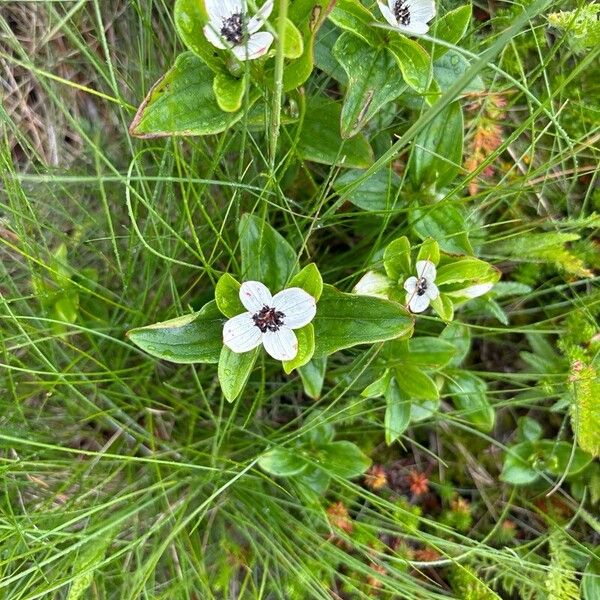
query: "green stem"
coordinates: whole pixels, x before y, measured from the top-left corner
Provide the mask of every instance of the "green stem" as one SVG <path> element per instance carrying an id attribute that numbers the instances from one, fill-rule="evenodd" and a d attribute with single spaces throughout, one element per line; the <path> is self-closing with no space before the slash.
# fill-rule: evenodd
<path id="1" fill-rule="evenodd" d="M 288 4 L 288 0 L 279 0 L 279 12 L 277 24 L 277 49 L 275 69 L 274 92 L 271 117 L 271 125 L 269 135 L 269 155 L 271 168 L 274 169 L 281 117 L 281 110 L 283 90 L 284 50 L 284 43 Z"/>

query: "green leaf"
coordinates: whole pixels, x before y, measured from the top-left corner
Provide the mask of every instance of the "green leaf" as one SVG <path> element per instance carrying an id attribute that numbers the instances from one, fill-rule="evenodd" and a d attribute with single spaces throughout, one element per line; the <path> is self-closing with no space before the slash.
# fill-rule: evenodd
<path id="1" fill-rule="evenodd" d="M 315 65 L 321 70 L 344 86 L 349 82 L 345 72 L 333 55 L 333 47 L 339 36 L 343 32 L 330 20 L 326 20 L 321 27 L 317 36 L 315 43 Z"/>
<path id="2" fill-rule="evenodd" d="M 286 58 L 293 59 L 299 58 L 303 53 L 304 49 L 302 35 L 290 19 L 286 19 L 284 35 L 283 50 L 284 55 Z"/>
<path id="3" fill-rule="evenodd" d="M 530 455 L 531 447 L 527 446 L 527 451 L 521 444 L 508 449 L 504 459 L 503 469 L 499 478 L 503 481 L 515 485 L 526 485 L 535 482 L 541 474 L 533 468 L 527 459 Z M 531 442 L 525 442 L 527 444 Z"/>
<path id="4" fill-rule="evenodd" d="M 176 0 L 174 10 L 174 19 L 176 28 L 180 38 L 188 49 L 195 53 L 214 73 L 226 72 L 226 70 L 223 53 L 219 54 L 214 46 L 208 42 L 203 31 L 203 26 L 209 21 L 204 6 L 204 2 L 200 0 Z"/>
<path id="5" fill-rule="evenodd" d="M 236 78 L 227 73 L 217 73 L 214 78 L 213 83 L 213 91 L 220 109 L 226 112 L 233 113 L 240 109 L 243 101 L 246 88 L 247 81 L 246 77 Z"/>
<path id="6" fill-rule="evenodd" d="M 470 329 L 466 326 L 459 323 L 451 323 L 445 327 L 439 338 L 451 343 L 455 350 L 455 355 L 449 364 L 454 367 L 459 367 L 468 355 L 471 347 L 471 338 Z"/>
<path id="7" fill-rule="evenodd" d="M 305 394 L 311 398 L 316 399 L 320 397 L 324 381 L 326 369 L 327 361 L 326 357 L 316 358 L 313 357 L 306 365 L 298 368 L 299 373 L 302 381 Z"/>
<path id="8" fill-rule="evenodd" d="M 453 304 L 451 300 L 448 296 L 444 294 L 440 294 L 436 299 L 431 301 L 431 306 L 436 313 L 444 322 L 448 323 L 453 320 L 454 312 L 454 308 Z"/>
<path id="9" fill-rule="evenodd" d="M 215 363 L 219 362 L 222 345 L 222 333 L 224 320 L 214 300 L 205 305 L 198 312 L 155 324 L 131 330 L 127 333 L 128 338 L 139 347 L 153 356 L 172 362 L 181 364 L 196 363 Z"/>
<path id="10" fill-rule="evenodd" d="M 447 42 L 451 44 L 455 44 L 463 38 L 469 25 L 472 13 L 472 9 L 471 5 L 464 5 L 449 12 L 436 20 L 433 25 L 431 35 L 435 38 Z M 449 49 L 441 45 L 425 41 L 427 50 L 428 49 L 434 60 L 445 54 Z"/>
<path id="11" fill-rule="evenodd" d="M 519 485 L 530 483 L 536 480 L 541 472 L 545 471 L 557 476 L 572 476 L 582 471 L 593 460 L 592 456 L 566 442 L 550 440 L 540 440 L 538 441 L 526 441 L 509 448 L 506 454 L 502 473 L 500 478 L 508 483 Z"/>
<path id="12" fill-rule="evenodd" d="M 581 582 L 581 593 L 583 600 L 597 600 L 600 596 L 600 560 L 592 558 L 586 566 Z"/>
<path id="13" fill-rule="evenodd" d="M 117 532 L 115 529 L 110 529 L 102 535 L 94 537 L 92 542 L 86 544 L 73 561 L 72 566 L 73 578 L 70 585 L 67 600 L 78 600 L 83 597 L 90 598 L 92 594 L 85 596 L 84 595 L 92 584 L 94 579 L 94 574 L 97 569 L 104 560 L 107 551 Z"/>
<path id="14" fill-rule="evenodd" d="M 409 221 L 415 233 L 423 240 L 430 237 L 436 240 L 443 251 L 458 254 L 472 254 L 473 250 L 468 238 L 468 229 L 463 213 L 450 201 L 446 201 L 430 206 L 413 206 L 409 213 Z"/>
<path id="15" fill-rule="evenodd" d="M 361 394 L 362 397 L 369 398 L 373 398 L 382 396 L 386 394 L 391 378 L 391 373 L 387 368 L 381 376 L 366 387 Z"/>
<path id="16" fill-rule="evenodd" d="M 446 186 L 454 179 L 461 169 L 462 161 L 464 131 L 463 115 L 459 102 L 452 102 L 446 107 L 417 135 L 411 157 L 410 172 L 413 185 L 417 188 L 435 183 L 438 189 Z"/>
<path id="17" fill-rule="evenodd" d="M 434 399 L 418 400 L 416 399 L 411 401 L 410 410 L 410 418 L 411 422 L 419 422 L 433 417 L 438 411 L 441 401 L 440 399 Z"/>
<path id="18" fill-rule="evenodd" d="M 287 477 L 301 473 L 306 469 L 308 465 L 306 461 L 300 456 L 298 452 L 283 448 L 274 448 L 263 455 L 258 461 L 259 466 L 264 470 L 269 473 L 276 476 Z"/>
<path id="19" fill-rule="evenodd" d="M 384 420 L 385 436 L 386 444 L 389 446 L 396 440 L 400 438 L 401 434 L 405 431 L 409 424 L 411 415 L 411 401 L 406 395 L 402 393 L 395 379 L 392 379 L 385 395 L 386 401 L 386 407 Z"/>
<path id="20" fill-rule="evenodd" d="M 62 321 L 66 323 L 75 323 L 77 320 L 79 312 L 79 295 L 76 289 L 68 289 L 57 294 L 54 304 L 54 311 L 56 320 Z"/>
<path id="21" fill-rule="evenodd" d="M 289 4 L 288 14 L 290 21 L 294 24 L 301 34 L 303 49 L 301 56 L 285 65 L 283 84 L 286 91 L 298 88 L 305 82 L 313 71 L 314 59 L 314 42 L 319 29 L 325 21 L 333 3 L 328 0 L 295 0 Z"/>
<path id="22" fill-rule="evenodd" d="M 219 107 L 212 87 L 213 73 L 196 54 L 188 52 L 178 56 L 174 65 L 152 88 L 140 106 L 130 126 L 129 131 L 131 135 L 142 138 L 155 138 L 167 136 L 186 136 L 215 134 L 225 130 L 241 118 L 242 113 L 226 113 Z"/>
<path id="23" fill-rule="evenodd" d="M 426 260 L 431 262 L 435 265 L 439 264 L 440 258 L 440 252 L 438 242 L 430 238 L 424 240 L 418 252 L 417 261 Z"/>
<path id="24" fill-rule="evenodd" d="M 461 54 L 453 50 L 448 50 L 445 54 L 433 62 L 433 76 L 439 87 L 442 93 L 447 91 L 471 66 L 468 60 Z M 485 85 L 480 76 L 476 75 L 462 90 L 461 94 L 464 95 L 485 91 Z"/>
<path id="25" fill-rule="evenodd" d="M 317 95 L 309 99 L 303 124 L 296 149 L 300 158 L 328 165 L 343 166 L 349 168 L 367 168 L 373 163 L 373 152 L 366 138 L 361 133 L 347 140 L 342 140 L 339 128 L 341 114 L 341 106 L 339 102 Z"/>
<path id="26" fill-rule="evenodd" d="M 312 413 L 305 423 L 308 430 L 306 434 L 303 434 L 303 439 L 305 438 L 314 446 L 318 446 L 332 442 L 334 435 L 334 429 L 331 423 L 323 420 L 322 411 L 318 410 Z"/>
<path id="27" fill-rule="evenodd" d="M 330 473 L 348 479 L 361 475 L 367 470 L 372 461 L 354 444 L 348 441 L 337 441 L 325 445 L 319 446 L 319 457 L 318 462 Z"/>
<path id="28" fill-rule="evenodd" d="M 288 287 L 299 287 L 305 291 L 318 301 L 322 293 L 323 287 L 323 282 L 322 277 L 315 263 L 311 263 L 306 266 L 290 280 Z"/>
<path id="29" fill-rule="evenodd" d="M 339 350 L 361 344 L 383 341 L 409 335 L 414 325 L 414 320 L 406 310 L 399 304 L 379 298 L 343 293 L 326 284 L 317 307 L 316 317 L 313 322 L 315 330 L 315 357 L 327 356 Z"/>
<path id="30" fill-rule="evenodd" d="M 289 278 L 297 272 L 297 260 L 296 253 L 288 242 L 270 225 L 254 215 L 245 214 L 241 217 L 238 229 L 239 234 L 242 260 L 242 271 L 244 280 L 257 281 L 264 283 L 273 294 L 284 288 Z"/>
<path id="31" fill-rule="evenodd" d="M 526 416 L 518 418 L 518 437 L 519 441 L 535 441 L 541 438 L 543 432 L 540 424 L 536 420 Z"/>
<path id="32" fill-rule="evenodd" d="M 407 276 L 412 271 L 411 260 L 411 248 L 409 240 L 405 235 L 394 240 L 385 248 L 383 260 L 386 273 L 390 279 L 397 281 Z"/>
<path id="33" fill-rule="evenodd" d="M 417 42 L 400 34 L 390 37 L 388 47 L 392 54 L 395 58 L 401 71 L 404 81 L 419 94 L 424 94 L 429 90 L 430 82 L 431 58 L 423 47 Z"/>
<path id="34" fill-rule="evenodd" d="M 331 477 L 323 470 L 316 467 L 309 467 L 298 476 L 299 481 L 308 487 L 317 494 L 324 494 L 328 488 Z"/>
<path id="35" fill-rule="evenodd" d="M 383 212 L 391 210 L 401 181 L 392 168 L 378 170 L 359 184 L 356 188 L 346 194 L 345 188 L 364 175 L 364 170 L 349 170 L 341 174 L 334 182 L 334 188 L 342 197 L 363 210 Z M 398 203 L 395 208 L 399 208 Z"/>
<path id="36" fill-rule="evenodd" d="M 311 359 L 314 353 L 315 345 L 314 328 L 311 322 L 305 326 L 295 331 L 298 342 L 298 352 L 296 356 L 293 360 L 283 362 L 283 367 L 286 374 L 290 373 L 294 370 L 307 364 Z"/>
<path id="37" fill-rule="evenodd" d="M 348 83 L 341 114 L 341 132 L 342 138 L 346 139 L 356 135 L 383 106 L 398 97 L 407 87 L 398 76 L 396 62 L 383 47 L 375 49 L 362 39 L 350 33 L 346 32 L 339 37 L 333 48 L 333 53 L 348 75 Z"/>
<path id="38" fill-rule="evenodd" d="M 578 474 L 592 462 L 593 456 L 568 442 L 557 442 L 553 440 L 540 440 L 533 443 L 534 447 L 534 451 L 537 455 L 540 462 L 536 463 L 538 467 L 543 468 L 554 475 L 561 476 L 564 474 L 571 476 Z"/>
<path id="39" fill-rule="evenodd" d="M 260 350 L 260 346 L 248 352 L 240 353 L 235 353 L 226 346 L 222 346 L 218 367 L 218 377 L 220 386 L 224 396 L 228 402 L 233 402 L 242 392 L 247 382 L 255 363 Z"/>
<path id="40" fill-rule="evenodd" d="M 453 394 L 453 398 L 456 409 L 460 412 L 459 416 L 471 422 L 479 429 L 486 432 L 491 431 L 494 425 L 495 413 L 487 398 L 487 385 L 482 379 L 470 373 L 465 372 L 454 376 L 448 385 L 450 393 Z"/>
<path id="41" fill-rule="evenodd" d="M 499 271 L 488 263 L 474 257 L 464 257 L 438 267 L 435 283 L 439 286 L 443 286 L 451 284 L 467 282 L 469 286 L 497 281 L 500 275 Z"/>
<path id="42" fill-rule="evenodd" d="M 228 273 L 224 273 L 217 282 L 215 289 L 215 300 L 219 309 L 226 317 L 231 318 L 246 311 L 239 297 L 240 283 Z"/>
<path id="43" fill-rule="evenodd" d="M 449 364 L 456 352 L 456 348 L 453 344 L 438 337 L 422 336 L 424 337 L 413 337 L 408 342 L 408 349 L 407 353 L 402 355 L 402 361 L 411 364 L 434 369 L 439 369 Z"/>
<path id="44" fill-rule="evenodd" d="M 435 399 L 439 398 L 439 391 L 435 383 L 423 370 L 416 366 L 408 364 L 403 364 L 395 368 L 395 379 L 400 389 L 408 398 L 423 399 Z"/>
<path id="45" fill-rule="evenodd" d="M 330 20 L 336 25 L 342 29 L 358 36 L 366 42 L 375 46 L 384 40 L 384 32 L 373 27 L 372 24 L 377 21 L 373 14 L 357 0 L 337 0 L 330 16 Z"/>

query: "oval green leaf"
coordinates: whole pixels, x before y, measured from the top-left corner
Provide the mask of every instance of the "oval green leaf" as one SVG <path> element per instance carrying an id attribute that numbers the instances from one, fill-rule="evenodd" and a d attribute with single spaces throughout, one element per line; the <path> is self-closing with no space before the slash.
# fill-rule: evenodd
<path id="1" fill-rule="evenodd" d="M 224 320 L 214 300 L 204 306 L 199 312 L 148 326 L 130 330 L 127 335 L 132 342 L 153 356 L 161 359 L 180 364 L 199 363 L 215 363 L 219 362 L 222 345 L 222 332 Z"/>
<path id="2" fill-rule="evenodd" d="M 325 285 L 321 298 L 317 306 L 317 312 L 313 323 L 315 330 L 315 357 L 327 356 L 339 350 L 361 344 L 379 342 L 409 335 L 413 328 L 414 320 L 404 307 L 394 302 L 374 297 L 343 293 L 329 285 Z"/>

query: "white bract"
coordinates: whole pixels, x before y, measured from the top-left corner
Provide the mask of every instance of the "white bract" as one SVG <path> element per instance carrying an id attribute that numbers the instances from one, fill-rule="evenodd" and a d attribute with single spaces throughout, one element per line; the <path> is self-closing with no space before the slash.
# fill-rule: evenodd
<path id="1" fill-rule="evenodd" d="M 316 299 L 299 287 L 284 289 L 273 296 L 265 285 L 255 280 L 242 283 L 239 294 L 240 300 L 247 311 L 228 320 L 223 327 L 223 343 L 235 353 L 247 352 L 262 344 L 269 355 L 277 360 L 288 361 L 296 357 L 298 350 L 298 341 L 293 329 L 299 329 L 312 321 L 316 313 Z"/>
<path id="2" fill-rule="evenodd" d="M 434 282 L 436 277 L 436 266 L 430 261 L 426 260 L 416 261 L 416 266 L 417 276 L 410 276 L 404 283 L 404 288 L 406 292 L 406 304 L 413 313 L 420 313 L 427 309 L 431 301 L 437 299 L 439 295 L 438 289 Z"/>
<path id="3" fill-rule="evenodd" d="M 428 32 L 429 28 L 427 24 L 436 14 L 435 3 L 431 0 L 387 0 L 387 5 L 378 0 L 379 7 L 384 17 L 391 26 L 409 35 L 414 34 L 424 34 Z"/>
<path id="4" fill-rule="evenodd" d="M 389 290 L 392 283 L 385 275 L 372 271 L 368 271 L 359 281 L 355 286 L 353 290 L 353 293 L 360 295 L 372 296 L 387 299 Z"/>
<path id="5" fill-rule="evenodd" d="M 272 33 L 259 31 L 272 12 L 273 6 L 273 0 L 267 0 L 253 17 L 248 18 L 248 13 L 246 0 L 205 0 L 205 7 L 210 21 L 203 29 L 205 36 L 210 43 L 220 49 L 230 49 L 239 60 L 252 60 L 263 56 L 268 50 L 274 39 Z"/>

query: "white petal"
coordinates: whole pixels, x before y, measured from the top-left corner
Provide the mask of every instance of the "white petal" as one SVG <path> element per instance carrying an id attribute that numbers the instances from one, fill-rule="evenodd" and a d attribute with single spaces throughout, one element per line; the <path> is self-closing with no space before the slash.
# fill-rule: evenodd
<path id="1" fill-rule="evenodd" d="M 481 284 L 477 284 L 464 289 L 459 291 L 460 295 L 466 297 L 471 298 L 475 298 L 483 295 L 490 291 L 493 287 L 494 283 L 485 283 Z"/>
<path id="2" fill-rule="evenodd" d="M 224 49 L 228 47 L 221 38 L 218 32 L 218 30 L 213 22 L 210 22 L 202 28 L 205 36 L 209 42 L 216 47 L 220 49 Z"/>
<path id="3" fill-rule="evenodd" d="M 251 313 L 243 313 L 230 319 L 224 324 L 223 331 L 223 343 L 234 352 L 239 353 L 246 352 L 255 348 L 261 344 L 262 334 L 259 328 L 254 324 Z"/>
<path id="4" fill-rule="evenodd" d="M 257 12 L 248 22 L 247 29 L 249 34 L 256 33 L 262 26 L 271 14 L 273 7 L 273 0 L 267 0 L 263 5 Z"/>
<path id="5" fill-rule="evenodd" d="M 419 22 L 424 24 L 430 21 L 436 15 L 436 8 L 433 0 L 407 0 L 407 7 L 409 8 L 411 20 L 411 24 L 415 22 Z"/>
<path id="6" fill-rule="evenodd" d="M 381 12 L 384 17 L 392 27 L 398 27 L 398 23 L 391 9 L 383 3 L 378 1 L 378 5 Z M 393 6 L 392 2 L 389 3 Z"/>
<path id="7" fill-rule="evenodd" d="M 239 0 L 204 0 L 205 8 L 210 20 L 212 20 L 220 24 L 222 20 L 230 17 L 234 14 L 244 12 L 242 10 L 245 6 L 245 2 L 243 3 Z"/>
<path id="8" fill-rule="evenodd" d="M 427 295 L 430 299 L 431 300 L 435 300 L 439 295 L 439 291 L 436 285 L 432 282 L 428 282 L 427 287 L 425 291 L 425 295 Z"/>
<path id="9" fill-rule="evenodd" d="M 240 288 L 239 295 L 241 301 L 244 307 L 253 314 L 259 311 L 265 306 L 272 307 L 272 297 L 270 292 L 266 286 L 260 282 L 254 281 L 243 282 Z"/>
<path id="10" fill-rule="evenodd" d="M 368 271 L 359 281 L 353 289 L 353 293 L 360 295 L 374 296 L 387 299 L 387 291 L 389 290 L 391 282 L 385 275 L 372 271 Z"/>
<path id="11" fill-rule="evenodd" d="M 424 294 L 420 296 L 416 294 L 407 294 L 406 298 L 406 302 L 410 310 L 414 313 L 418 313 L 422 312 L 427 309 L 430 303 L 430 298 Z"/>
<path id="12" fill-rule="evenodd" d="M 273 298 L 273 307 L 284 314 L 283 321 L 286 327 L 293 329 L 302 327 L 312 321 L 316 313 L 316 299 L 302 289 L 297 287 L 293 287 L 284 290 L 276 294 Z"/>
<path id="13" fill-rule="evenodd" d="M 434 281 L 436 277 L 436 268 L 433 262 L 426 260 L 416 261 L 416 267 L 417 277 L 426 279 L 429 284 Z"/>
<path id="14" fill-rule="evenodd" d="M 397 25 L 398 30 L 407 35 L 422 35 L 427 33 L 430 27 L 425 23 L 418 21 L 412 21 L 408 26 L 401 25 Z"/>
<path id="15" fill-rule="evenodd" d="M 289 328 L 284 326 L 275 332 L 266 331 L 263 335 L 262 342 L 267 353 L 276 360 L 291 360 L 296 357 L 298 350 L 298 343 L 295 333 Z"/>
<path id="16" fill-rule="evenodd" d="M 274 39 L 272 34 L 268 32 L 259 32 L 250 36 L 247 44 L 238 45 L 233 48 L 233 52 L 239 60 L 253 60 L 265 55 Z"/>
<path id="17" fill-rule="evenodd" d="M 416 291 L 418 279 L 414 276 L 410 276 L 412 277 L 407 278 L 403 286 L 406 292 L 410 295 L 414 294 Z"/>

